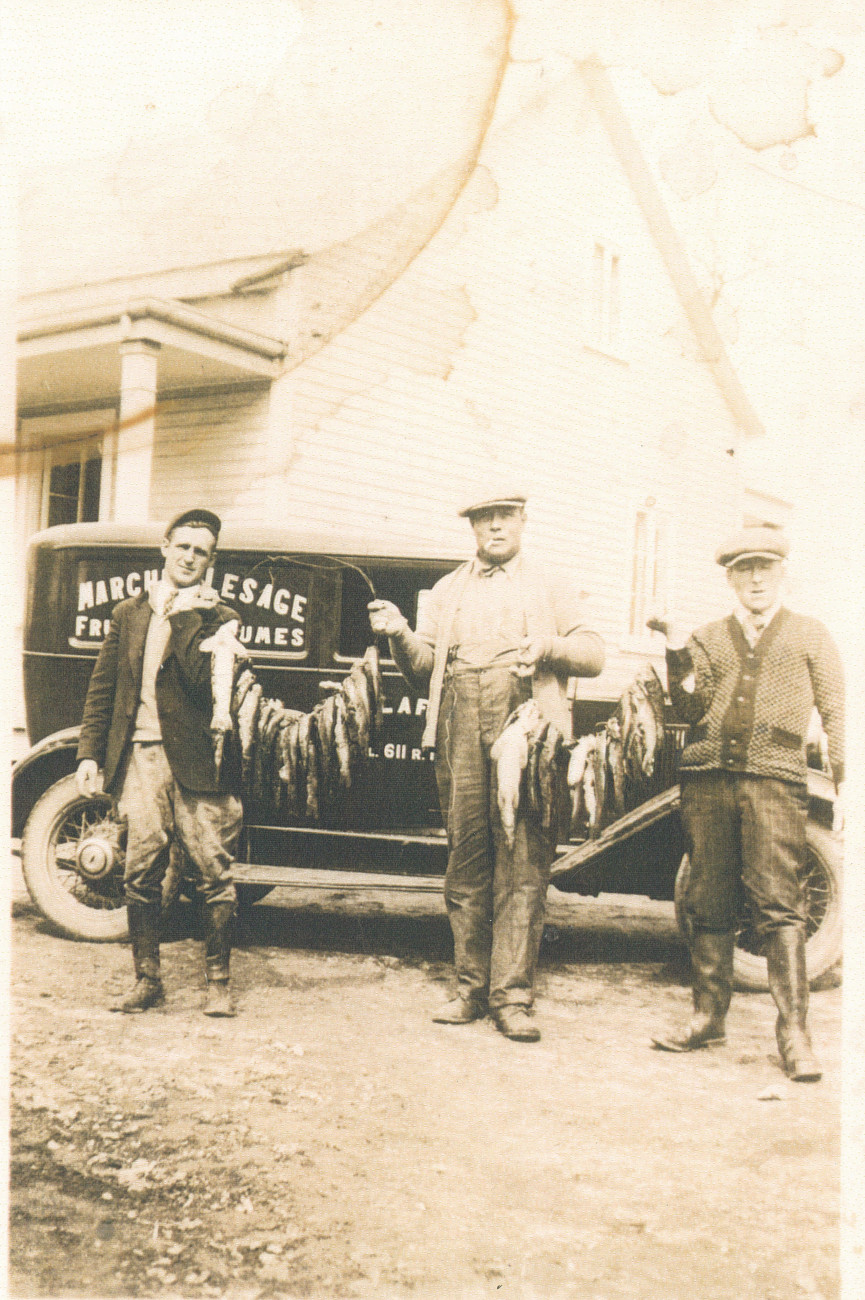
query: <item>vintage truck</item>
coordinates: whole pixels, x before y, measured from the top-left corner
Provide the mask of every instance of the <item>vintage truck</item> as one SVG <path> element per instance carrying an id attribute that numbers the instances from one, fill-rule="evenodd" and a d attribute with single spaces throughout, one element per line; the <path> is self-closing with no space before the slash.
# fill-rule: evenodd
<path id="1" fill-rule="evenodd" d="M 132 526 L 106 523 L 53 527 L 34 536 L 29 544 L 23 645 L 25 704 L 30 750 L 14 768 L 12 782 L 13 836 L 20 836 L 23 873 L 33 900 L 52 924 L 68 937 L 117 941 L 128 934 L 122 896 L 123 832 L 108 797 L 81 798 L 74 781 L 76 743 L 89 676 L 116 602 L 144 590 L 159 575 L 162 528 L 158 523 Z M 464 557 L 396 554 L 362 540 L 225 526 L 211 581 L 225 602 L 235 607 L 258 677 L 266 693 L 306 712 L 345 675 L 373 638 L 366 607 L 372 593 L 396 602 L 412 621 L 433 583 Z M 333 889 L 440 890 L 447 854 L 432 764 L 419 747 L 426 701 L 409 689 L 381 643 L 386 718 L 381 742 L 346 801 L 338 826 L 312 826 L 261 807 L 248 809 L 236 873 L 240 901 L 254 901 L 282 883 Z M 593 839 L 560 845 L 552 876 L 555 888 L 580 894 L 621 893 L 677 901 L 688 870 L 679 820 L 676 763 L 686 729 L 671 724 L 646 798 Z M 841 953 L 841 842 L 831 831 L 833 786 L 823 771 L 810 771 L 811 812 L 808 830 L 809 972 L 813 980 L 837 964 Z M 736 979 L 744 987 L 765 987 L 765 961 L 743 905 L 736 955 Z M 616 701 L 577 698 L 573 702 L 575 736 L 603 725 Z"/>

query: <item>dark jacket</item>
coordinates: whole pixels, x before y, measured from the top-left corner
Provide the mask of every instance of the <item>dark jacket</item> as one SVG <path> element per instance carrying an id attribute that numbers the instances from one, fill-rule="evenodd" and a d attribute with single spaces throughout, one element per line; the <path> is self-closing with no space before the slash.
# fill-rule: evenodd
<path id="1" fill-rule="evenodd" d="M 728 770 L 800 783 L 806 780 L 806 737 L 812 709 L 816 705 L 828 738 L 830 761 L 834 778 L 839 785 L 844 775 L 844 686 L 841 662 L 831 636 L 818 620 L 780 609 L 752 649 L 734 615 L 696 630 L 683 650 L 667 651 L 668 680 L 671 700 L 677 717 L 691 726 L 680 764 L 680 771 Z M 693 671 L 696 689 L 688 693 L 681 684 Z"/>
<path id="2" fill-rule="evenodd" d="M 239 793 L 240 766 L 235 737 L 230 733 L 226 738 L 220 777 L 217 781 L 210 728 L 212 701 L 209 652 L 201 653 L 198 646 L 222 624 L 238 616 L 224 604 L 211 609 L 182 611 L 170 617 L 171 633 L 156 679 L 156 699 L 165 753 L 177 782 L 196 793 Z M 152 611 L 146 593 L 119 603 L 113 611 L 109 632 L 102 646 L 89 682 L 77 754 L 78 760 L 93 759 L 104 769 L 104 789 L 111 794 L 118 787 L 123 757 L 132 735 L 140 697 L 145 641 Z"/>

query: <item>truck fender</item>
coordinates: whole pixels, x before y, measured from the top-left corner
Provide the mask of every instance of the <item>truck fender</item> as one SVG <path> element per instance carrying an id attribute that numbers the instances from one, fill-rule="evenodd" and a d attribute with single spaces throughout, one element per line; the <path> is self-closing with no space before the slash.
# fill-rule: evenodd
<path id="1" fill-rule="evenodd" d="M 33 806 L 51 785 L 74 771 L 77 765 L 76 754 L 80 731 L 80 727 L 70 727 L 45 737 L 13 765 L 11 792 L 12 824 L 11 832 L 14 839 L 20 837 Z"/>

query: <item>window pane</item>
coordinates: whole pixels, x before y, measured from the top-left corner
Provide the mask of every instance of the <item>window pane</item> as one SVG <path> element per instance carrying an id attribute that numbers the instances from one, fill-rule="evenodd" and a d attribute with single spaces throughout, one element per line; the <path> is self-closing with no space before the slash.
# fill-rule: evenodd
<path id="1" fill-rule="evenodd" d="M 80 473 L 80 464 L 75 461 L 70 463 L 54 465 L 51 470 L 50 479 L 50 494 L 55 495 L 73 497 L 77 503 Z"/>
<path id="2" fill-rule="evenodd" d="M 99 510 L 101 475 L 102 460 L 96 457 L 86 461 L 84 469 L 84 482 L 82 498 L 80 521 L 85 522 L 97 521 L 99 517 Z"/>

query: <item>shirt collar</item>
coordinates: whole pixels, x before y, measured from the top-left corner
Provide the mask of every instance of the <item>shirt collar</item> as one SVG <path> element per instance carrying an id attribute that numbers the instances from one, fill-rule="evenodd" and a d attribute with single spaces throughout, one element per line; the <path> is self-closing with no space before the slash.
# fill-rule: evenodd
<path id="1" fill-rule="evenodd" d="M 165 579 L 164 575 L 160 575 L 159 580 L 151 586 L 148 595 L 149 603 L 153 612 L 159 617 L 165 617 L 166 605 L 173 602 L 178 593 L 178 589 Z M 184 602 L 194 598 L 201 588 L 200 583 L 191 588 L 184 588 Z"/>
<path id="2" fill-rule="evenodd" d="M 759 632 L 756 625 L 755 616 L 740 602 L 733 613 L 748 636 L 759 636 L 769 625 L 781 608 L 781 601 L 779 600 L 759 617 L 760 625 Z"/>
<path id="3" fill-rule="evenodd" d="M 473 562 L 473 572 L 480 576 L 489 576 L 496 571 L 500 570 L 508 576 L 513 578 L 518 573 L 521 566 L 521 556 L 519 552 L 502 564 L 487 561 L 476 555 Z"/>

